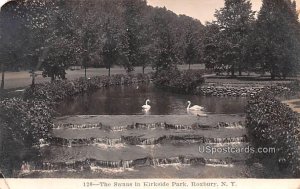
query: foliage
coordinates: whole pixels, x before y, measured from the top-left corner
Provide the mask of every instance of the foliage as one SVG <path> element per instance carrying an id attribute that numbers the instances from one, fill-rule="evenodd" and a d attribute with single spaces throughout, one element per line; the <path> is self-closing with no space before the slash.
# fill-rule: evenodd
<path id="1" fill-rule="evenodd" d="M 274 96 L 270 92 L 264 91 L 259 93 L 250 99 L 247 108 L 246 124 L 251 138 L 252 144 L 256 147 L 271 147 L 276 149 L 276 154 L 256 154 L 260 160 L 266 159 L 269 161 L 274 161 L 279 164 L 283 162 L 291 169 L 294 176 L 299 176 L 300 172 L 299 149 L 298 151 L 299 141 L 299 119 L 297 113 L 292 111 L 289 107 L 276 100 Z"/>
<path id="2" fill-rule="evenodd" d="M 153 25 L 155 32 L 153 33 L 155 50 L 154 55 L 154 61 L 155 59 L 153 66 L 156 70 L 157 71 L 162 70 L 166 70 L 170 69 L 175 66 L 178 61 L 177 53 L 176 53 L 174 37 L 171 32 L 171 28 L 169 24 L 168 25 L 168 20 L 172 20 L 169 13 L 168 15 L 166 9 L 156 9 L 154 14 L 152 18 Z"/>
<path id="3" fill-rule="evenodd" d="M 23 45 L 25 44 L 23 39 L 24 37 L 24 31 L 22 25 L 22 18 L 21 20 L 18 10 L 14 7 L 18 7 L 18 3 L 14 1 L 5 4 L 1 7 L 0 18 L 0 54 L 1 66 L 0 64 L 1 70 L 1 83 L 0 90 L 4 90 L 4 81 L 5 71 L 9 69 L 16 70 L 20 67 L 20 60 L 24 57 L 22 57 L 24 52 Z"/>
<path id="4" fill-rule="evenodd" d="M 52 128 L 52 120 L 53 112 L 49 105 L 43 101 L 25 101 L 19 98 L 13 98 L 0 101 L 0 144 L 1 148 L 0 153 L 0 160 L 1 162 L 0 167 L 2 172 L 7 176 L 12 176 L 12 170 L 19 169 L 20 164 L 22 160 L 24 160 L 38 157 L 37 151 L 31 147 L 34 145 L 39 144 L 40 139 L 47 140 L 50 136 L 50 132 Z"/>
<path id="5" fill-rule="evenodd" d="M 140 58 L 140 48 L 144 45 L 139 42 L 142 37 L 141 38 L 142 24 L 143 13 L 146 8 L 146 1 L 136 0 L 122 0 L 122 4 L 124 8 L 124 13 L 123 11 L 125 27 L 126 28 L 124 37 L 125 41 L 124 55 L 126 58 L 124 61 L 124 68 L 125 68 L 127 72 L 129 72 L 133 71 L 134 67 L 135 66 L 139 64 Z"/>
<path id="6" fill-rule="evenodd" d="M 257 72 L 263 74 L 266 72 L 271 74 L 272 80 L 276 77 L 284 78 L 296 74 L 299 67 L 299 40 L 300 38 L 298 16 L 296 9 L 296 2 L 289 0 L 264 0 L 260 11 L 256 20 L 254 18 L 254 13 L 251 9 L 251 4 L 249 0 L 225 0 L 225 6 L 215 13 L 216 21 L 207 24 L 204 35 L 203 46 L 203 61 L 208 69 L 214 69 L 218 74 L 227 70 L 233 76 L 237 70 L 241 76 L 242 71 L 253 72 Z"/>
<path id="7" fill-rule="evenodd" d="M 52 81 L 65 78 L 65 70 L 73 65 L 80 65 L 86 68 L 91 66 L 100 67 L 106 67 L 108 70 L 115 65 L 121 65 L 129 72 L 133 70 L 135 66 L 162 68 L 169 64 L 186 63 L 190 64 L 198 62 L 201 52 L 201 41 L 199 37 L 201 36 L 203 25 L 198 21 L 186 16 L 179 16 L 163 8 L 154 8 L 147 5 L 146 1 L 142 0 L 87 0 L 69 1 L 57 0 L 51 1 L 43 0 L 29 1 L 21 0 L 11 7 L 18 12 L 17 16 L 12 23 L 16 26 L 12 31 L 4 30 L 2 35 L 11 35 L 5 38 L 14 43 L 10 45 L 11 48 L 4 47 L 5 42 L 0 44 L 0 48 L 12 53 L 2 53 L 1 58 L 5 55 L 7 60 L 15 62 L 15 64 L 7 64 L 7 69 L 12 69 L 13 65 L 25 69 L 29 69 L 34 72 L 42 69 L 44 77 L 51 77 Z"/>
<path id="8" fill-rule="evenodd" d="M 221 54 L 221 46 L 220 42 L 221 40 L 220 29 L 218 25 L 214 23 L 207 23 L 207 24 L 204 31 L 203 44 L 203 55 L 202 60 L 205 65 L 207 69 L 213 70 L 218 74 L 227 70 L 224 70 L 224 66 L 225 66 L 222 61 Z"/>
<path id="9" fill-rule="evenodd" d="M 51 122 L 52 114 L 53 113 L 51 109 L 45 102 L 41 101 L 24 101 L 21 99 L 15 98 L 6 100 L 0 101 L 0 115 L 2 122 L 9 130 L 13 131 L 13 139 L 27 146 L 31 146 L 39 142 L 39 139 L 45 139 L 49 137 L 50 131 L 52 126 Z"/>
<path id="10" fill-rule="evenodd" d="M 0 57 L 2 61 L 6 63 L 6 69 L 17 71 L 22 66 L 20 62 L 23 58 L 25 52 L 27 51 L 23 47 L 28 42 L 23 38 L 26 38 L 26 32 L 24 25 L 24 20 L 21 13 L 19 5 L 15 0 L 6 4 L 1 8 L 0 23 Z"/>
<path id="11" fill-rule="evenodd" d="M 180 60 L 189 65 L 189 69 L 191 64 L 194 64 L 201 63 L 203 47 L 202 48 L 203 38 L 204 28 L 200 22 L 200 21 L 196 20 L 184 15 L 180 15 L 178 20 L 177 23 L 182 26 L 177 29 L 180 30 L 181 35 L 177 36 L 176 35 L 176 39 L 179 39 L 177 43 L 175 43 L 177 49 L 181 52 L 178 56 Z"/>
<path id="12" fill-rule="evenodd" d="M 177 69 L 171 69 L 169 70 L 161 70 L 157 72 L 154 76 L 154 83 L 157 87 L 166 89 L 174 92 L 181 93 L 193 93 L 196 89 L 199 86 L 204 83 L 204 79 L 202 76 L 203 73 L 199 71 L 190 70 L 186 71 L 180 71 Z"/>
<path id="13" fill-rule="evenodd" d="M 250 30 L 251 25 L 254 21 L 254 13 L 251 9 L 251 4 L 249 0 L 225 0 L 225 6 L 219 10 L 215 12 L 216 21 L 211 24 L 209 24 L 208 31 L 212 30 L 212 33 L 207 33 L 206 38 L 206 43 L 204 43 L 205 49 L 204 51 L 208 53 L 204 58 L 208 65 L 206 66 L 209 67 L 218 68 L 226 66 L 227 70 L 230 71 L 232 76 L 234 76 L 237 69 L 239 71 L 239 75 L 241 75 L 242 71 L 245 67 L 247 47 L 247 40 Z"/>
<path id="14" fill-rule="evenodd" d="M 258 18 L 255 27 L 255 45 L 257 49 L 257 53 L 258 61 L 259 65 L 264 72 L 270 72 L 273 80 L 276 77 L 280 77 L 284 78 L 291 75 L 295 74 L 299 68 L 299 58 L 300 38 L 298 16 L 295 3 L 289 0 L 278 0 L 274 1 L 268 0 L 264 0 L 262 7 L 258 15 Z"/>
<path id="15" fill-rule="evenodd" d="M 149 82 L 149 79 L 148 75 L 140 74 L 135 75 L 112 75 L 111 77 L 107 76 L 102 76 L 92 77 L 88 79 L 84 78 L 80 78 L 73 81 L 63 80 L 65 81 L 57 81 L 50 83 L 46 83 L 35 85 L 35 87 L 30 87 L 25 90 L 24 95 L 25 100 L 44 100 L 51 103 L 55 103 L 60 101 L 66 98 L 74 96 L 81 93 L 90 92 L 100 88 L 112 86 L 117 85 L 126 85 L 131 84 L 135 82 Z"/>
<path id="16" fill-rule="evenodd" d="M 115 65 L 121 65 L 129 72 L 133 70 L 135 65 L 144 67 L 151 66 L 156 70 L 169 69 L 179 64 L 205 63 L 207 68 L 212 69 L 219 73 L 226 71 L 234 75 L 238 71 L 240 75 L 244 71 L 270 72 L 273 78 L 278 76 L 283 78 L 295 74 L 299 67 L 299 25 L 295 2 L 290 0 L 264 0 L 256 21 L 249 0 L 226 0 L 224 7 L 215 12 L 216 20 L 203 26 L 199 21 L 184 15 L 177 15 L 165 8 L 151 7 L 143 0 L 83 0 L 73 1 L 55 0 L 51 1 L 43 0 L 28 1 L 22 0 L 11 3 L 11 8 L 1 12 L 1 28 L 0 57 L 7 70 L 29 69 L 33 71 L 43 70 L 43 76 L 52 78 L 52 80 L 65 78 L 65 70 L 73 65 L 80 65 L 86 68 L 92 66 L 105 67 L 109 70 Z M 8 27 L 3 26 L 7 21 Z"/>

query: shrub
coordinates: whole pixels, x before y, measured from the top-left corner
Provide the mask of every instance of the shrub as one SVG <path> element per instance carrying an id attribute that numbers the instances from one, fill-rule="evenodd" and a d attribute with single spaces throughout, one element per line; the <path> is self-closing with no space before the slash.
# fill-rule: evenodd
<path id="1" fill-rule="evenodd" d="M 38 151 L 34 148 L 32 148 L 33 145 L 38 144 L 40 139 L 44 139 L 47 140 L 50 136 L 50 132 L 52 128 L 52 121 L 53 112 L 45 102 L 41 101 L 24 101 L 19 98 L 13 98 L 0 101 L 0 168 L 2 172 L 7 176 L 12 176 L 14 170 L 18 170 L 22 161 L 28 159 L 38 158 Z"/>
<path id="2" fill-rule="evenodd" d="M 300 145 L 299 140 L 299 119 L 297 113 L 293 112 L 288 106 L 283 104 L 274 97 L 270 92 L 264 91 L 260 93 L 249 99 L 248 105 L 247 107 L 246 124 L 252 143 L 256 147 L 272 147 L 276 148 L 276 154 L 256 154 L 259 159 L 262 160 L 266 159 L 269 161 L 274 160 L 280 166 L 284 164 L 292 170 L 294 176 L 299 176 L 300 170 L 299 153 L 298 146 Z"/>
<path id="3" fill-rule="evenodd" d="M 191 93 L 195 92 L 196 88 L 202 84 L 204 83 L 204 78 L 202 77 L 202 73 L 203 72 L 194 70 L 180 71 L 177 69 L 172 69 L 168 70 L 165 70 L 159 71 L 154 75 L 153 79 L 154 83 L 157 87 L 166 89 L 174 92 L 181 93 Z"/>
<path id="4" fill-rule="evenodd" d="M 89 92 L 105 87 L 119 85 L 123 84 L 125 85 L 131 84 L 134 82 L 148 82 L 149 78 L 147 75 L 139 74 L 137 76 L 131 75 L 114 75 L 110 77 L 106 76 L 101 76 L 93 77 L 88 79 L 84 78 L 80 78 L 73 81 L 64 80 L 62 81 L 56 81 L 52 83 L 45 83 L 36 85 L 32 87 L 27 88 L 24 93 L 24 99 L 45 100 L 52 103 L 58 102 L 68 97 L 74 96 L 78 94 L 83 93 Z"/>
<path id="5" fill-rule="evenodd" d="M 40 139 L 47 139 L 50 135 L 50 131 L 52 127 L 52 121 L 53 111 L 45 102 L 41 101 L 24 101 L 18 98 L 13 98 L 1 101 L 0 102 L 0 116 L 2 127 L 8 129 L 6 130 L 12 131 L 13 140 L 18 141 L 26 146 L 31 146 L 38 143 Z"/>

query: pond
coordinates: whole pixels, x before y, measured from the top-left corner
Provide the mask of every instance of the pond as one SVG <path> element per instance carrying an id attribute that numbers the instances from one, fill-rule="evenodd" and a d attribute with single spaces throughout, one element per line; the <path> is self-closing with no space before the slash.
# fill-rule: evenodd
<path id="1" fill-rule="evenodd" d="M 241 148 L 248 147 L 247 132 L 243 124 L 244 120 L 245 109 L 247 98 L 221 97 L 204 97 L 197 95 L 189 95 L 170 93 L 157 88 L 151 85 L 119 86 L 98 90 L 89 94 L 80 95 L 74 98 L 66 100 L 57 107 L 57 111 L 62 115 L 54 121 L 53 137 L 49 146 L 41 148 L 43 163 L 38 164 L 34 163 L 35 169 L 41 171 L 29 176 L 34 177 L 59 177 L 72 178 L 76 177 L 93 178 L 225 178 L 231 178 L 246 177 L 243 173 L 249 169 L 245 162 L 249 155 L 242 153 L 235 154 L 227 153 L 212 154 L 199 152 L 200 147 L 234 147 Z M 191 101 L 193 105 L 199 105 L 204 107 L 205 117 L 198 117 L 187 112 L 187 101 Z M 141 106 L 145 104 L 146 99 L 150 99 L 151 108 L 149 112 L 143 111 Z M 229 123 L 222 126 L 218 123 Z"/>
<path id="2" fill-rule="evenodd" d="M 151 110 L 146 114 L 157 115 L 182 115 L 187 114 L 187 101 L 191 101 L 193 105 L 203 106 L 206 113 L 225 114 L 243 114 L 245 110 L 245 106 L 247 102 L 246 98 L 228 97 L 204 97 L 197 95 L 185 95 L 166 92 L 151 85 L 138 85 L 134 86 L 122 86 L 112 87 L 105 89 L 101 89 L 93 93 L 81 95 L 73 99 L 70 99 L 61 103 L 57 109 L 58 112 L 62 115 L 141 115 L 145 114 L 141 107 L 148 98 L 150 100 Z"/>

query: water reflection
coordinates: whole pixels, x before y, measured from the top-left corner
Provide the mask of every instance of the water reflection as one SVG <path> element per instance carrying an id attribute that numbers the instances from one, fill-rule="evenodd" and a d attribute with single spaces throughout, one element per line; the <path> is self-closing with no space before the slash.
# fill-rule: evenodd
<path id="1" fill-rule="evenodd" d="M 151 110 L 149 109 L 144 109 L 141 111 L 145 114 L 143 115 L 151 115 Z"/>
<path id="2" fill-rule="evenodd" d="M 224 97 L 203 97 L 195 95 L 190 95 L 176 94 L 163 91 L 152 86 L 142 85 L 138 86 L 124 86 L 112 87 L 105 89 L 101 89 L 93 93 L 80 95 L 74 99 L 67 100 L 61 103 L 61 105 L 56 109 L 63 115 L 144 115 L 142 114 L 151 115 L 187 114 L 192 112 L 187 112 L 187 102 L 188 100 L 205 108 L 205 113 L 232 114 L 244 113 L 244 108 L 246 104 L 246 98 Z M 143 110 L 142 107 L 147 99 L 150 99 L 151 103 L 151 109 L 147 111 Z"/>
<path id="3" fill-rule="evenodd" d="M 207 115 L 207 113 L 205 111 L 201 110 L 196 111 L 188 110 L 187 109 L 187 114 L 190 115 L 192 115 L 200 117 L 206 117 Z"/>

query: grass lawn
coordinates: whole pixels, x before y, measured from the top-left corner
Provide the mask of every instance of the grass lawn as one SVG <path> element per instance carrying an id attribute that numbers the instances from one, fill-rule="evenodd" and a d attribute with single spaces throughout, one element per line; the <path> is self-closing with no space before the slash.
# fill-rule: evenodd
<path id="1" fill-rule="evenodd" d="M 6 72 L 5 75 L 5 89 L 17 89 L 24 88 L 30 85 L 32 80 L 28 71 L 21 71 L 19 72 Z M 87 69 L 87 77 L 99 76 L 104 75 L 108 75 L 108 70 L 104 68 L 91 68 Z M 67 76 L 66 74 L 67 79 L 72 80 L 82 77 L 84 77 L 84 69 L 79 69 L 81 70 L 67 70 Z M 121 67 L 115 67 L 111 69 L 111 74 L 124 74 L 127 72 Z M 43 78 L 40 74 L 36 79 L 36 83 L 50 82 L 50 78 Z M 195 65 L 191 65 L 191 69 L 203 69 L 205 65 L 196 64 Z M 142 67 L 136 67 L 134 72 L 132 73 L 142 73 Z M 188 69 L 188 65 L 179 65 L 178 67 L 183 70 Z M 145 70 L 145 74 L 153 71 L 151 67 L 147 67 Z M 41 74 L 41 71 L 36 73 Z"/>
<path id="2" fill-rule="evenodd" d="M 244 72 L 242 77 L 231 78 L 225 75 L 221 76 L 216 76 L 215 74 L 211 74 L 206 77 L 206 82 L 210 83 L 225 84 L 257 84 L 266 85 L 274 83 L 286 83 L 291 81 L 289 79 L 283 80 L 277 80 L 271 81 L 269 76 L 264 77 L 260 77 L 259 75 L 253 73 L 249 76 Z M 18 72 L 5 72 L 5 89 L 9 90 L 18 89 L 23 89 L 31 84 L 31 79 L 30 75 L 28 71 L 22 71 Z M 99 76 L 104 75 L 108 75 L 108 70 L 104 68 L 88 68 L 87 71 L 87 77 Z M 82 77 L 84 77 L 84 68 L 79 70 L 67 70 L 67 76 L 66 74 L 67 79 L 72 80 Z M 111 74 L 127 74 L 123 67 L 115 67 L 111 69 Z M 45 78 L 40 75 L 36 79 L 36 83 L 50 82 L 50 78 Z M 202 64 L 194 64 L 196 65 L 191 65 L 191 69 L 203 69 L 206 67 Z M 180 70 L 188 70 L 188 65 L 178 65 Z M 134 73 L 142 73 L 142 67 L 136 67 Z M 147 67 L 145 70 L 145 74 L 153 71 L 151 67 Z M 36 73 L 41 74 L 41 71 Z M 294 77 L 290 79 L 295 79 Z"/>

